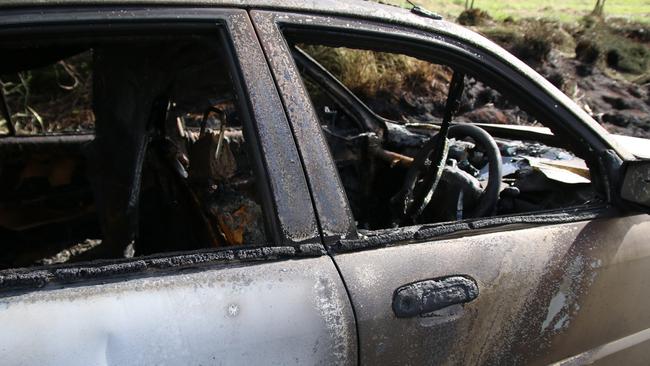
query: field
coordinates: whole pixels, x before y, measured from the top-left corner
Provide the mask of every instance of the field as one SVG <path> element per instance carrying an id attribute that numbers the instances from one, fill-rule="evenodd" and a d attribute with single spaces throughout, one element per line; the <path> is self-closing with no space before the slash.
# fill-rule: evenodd
<path id="1" fill-rule="evenodd" d="M 560 2 L 549 0 L 474 0 L 474 7 L 484 10 L 497 20 L 501 20 L 509 16 L 516 18 L 524 18 L 535 17 L 556 19 L 565 22 L 572 22 L 593 11 L 595 0 L 564 0 Z M 605 5 L 605 12 L 607 17 L 619 17 L 650 24 L 650 0 L 608 0 Z M 450 19 L 454 19 L 464 10 L 465 0 L 418 0 L 413 2 Z M 382 0 L 382 2 L 407 7 L 411 7 L 405 0 Z"/>

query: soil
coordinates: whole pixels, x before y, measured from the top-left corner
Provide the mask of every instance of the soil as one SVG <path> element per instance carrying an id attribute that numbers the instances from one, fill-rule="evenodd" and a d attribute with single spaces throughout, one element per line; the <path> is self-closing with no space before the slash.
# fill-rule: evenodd
<path id="1" fill-rule="evenodd" d="M 508 20 L 501 22 L 493 21 L 486 12 L 477 11 L 457 20 L 471 26 L 521 59 L 570 97 L 582 108 L 611 133 L 650 138 L 650 26 L 621 19 L 606 19 L 586 17 L 576 24 L 567 24 L 545 19 Z M 451 70 L 441 69 L 435 72 L 439 74 L 424 80 L 420 85 L 369 93 L 362 89 L 352 88 L 371 108 L 384 117 L 398 121 L 430 121 L 442 117 Z M 467 78 L 460 113 L 456 116 L 456 120 L 488 123 L 538 125 L 536 120 L 519 109 L 496 91 L 475 80 Z"/>
<path id="2" fill-rule="evenodd" d="M 610 70 L 588 64 L 563 55 L 558 52 L 554 52 L 548 62 L 538 67 L 538 71 L 566 93 L 611 133 L 621 134 L 638 137 L 650 138 L 650 83 L 635 83 L 627 81 L 619 77 L 610 76 Z"/>

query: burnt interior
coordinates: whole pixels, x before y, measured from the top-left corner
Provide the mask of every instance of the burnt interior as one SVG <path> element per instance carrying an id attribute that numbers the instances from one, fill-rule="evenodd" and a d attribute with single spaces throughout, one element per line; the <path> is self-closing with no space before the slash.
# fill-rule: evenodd
<path id="1" fill-rule="evenodd" d="M 266 244 L 265 221 L 245 127 L 235 89 L 238 74 L 229 67 L 228 52 L 216 34 L 86 36 L 81 38 L 55 36 L 1 41 L 0 71 L 2 91 L 0 134 L 0 268 L 127 257 L 204 248 Z M 360 100 L 312 57 L 293 46 L 294 57 L 306 83 L 359 230 L 363 232 L 397 227 L 534 212 L 582 205 L 600 200 L 591 181 L 589 166 L 547 128 L 514 128 L 511 124 L 541 123 L 526 108 L 513 105 L 496 91 L 488 90 L 479 78 L 460 74 L 454 68 L 443 69 L 442 79 L 451 85 L 452 75 L 463 81 L 458 93 L 452 93 L 450 85 L 404 94 L 415 101 L 406 108 L 393 108 L 389 99 Z M 384 118 L 373 111 L 382 107 Z"/>
<path id="2" fill-rule="evenodd" d="M 230 70 L 227 51 L 218 34 L 183 34 L 96 35 L 82 38 L 44 36 L 25 39 L 4 39 L 0 45 L 0 73 L 3 107 L 0 111 L 0 226 L 0 268 L 138 256 L 165 252 L 229 246 L 260 245 L 267 242 L 264 218 L 241 119 L 234 86 L 237 75 Z"/>
<path id="3" fill-rule="evenodd" d="M 446 87 L 422 88 L 418 91 L 394 90 L 401 98 L 393 98 L 388 91 L 373 91 L 374 98 L 355 94 L 344 85 L 324 65 L 332 66 L 332 58 L 326 52 L 334 52 L 335 48 L 320 45 L 300 43 L 294 46 L 293 53 L 317 113 L 358 227 L 363 232 L 417 224 L 424 224 L 553 210 L 600 202 L 600 198 L 594 189 L 586 162 L 574 153 L 524 106 L 516 105 L 497 90 L 489 87 L 476 76 L 465 76 L 463 89 L 451 118 L 448 151 L 442 166 L 438 185 L 422 205 L 423 209 L 416 215 L 402 213 L 404 183 L 413 172 L 413 166 L 437 137 L 444 125 L 444 115 L 450 98 L 449 85 L 454 68 L 442 66 L 442 78 L 447 80 Z M 421 167 L 415 182 L 415 190 L 436 163 L 429 158 Z M 475 130 L 483 130 L 478 136 Z"/>

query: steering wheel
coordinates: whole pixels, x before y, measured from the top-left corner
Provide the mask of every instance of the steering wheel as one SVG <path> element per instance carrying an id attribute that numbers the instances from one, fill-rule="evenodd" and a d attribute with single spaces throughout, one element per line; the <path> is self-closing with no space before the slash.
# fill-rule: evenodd
<path id="1" fill-rule="evenodd" d="M 396 224 L 410 219 L 415 224 L 436 190 L 446 162 L 448 150 L 448 140 L 435 135 L 424 144 L 407 172 L 402 188 L 392 200 L 395 211 Z M 490 216 L 495 212 L 501 184 L 502 162 L 499 149 L 495 141 L 483 128 L 470 124 L 457 124 L 449 127 L 448 137 L 458 139 L 470 137 L 486 152 L 489 165 L 489 174 L 488 183 L 479 198 L 479 202 L 466 217 L 475 217 Z M 437 151 L 441 151 L 442 153 L 433 154 Z"/>

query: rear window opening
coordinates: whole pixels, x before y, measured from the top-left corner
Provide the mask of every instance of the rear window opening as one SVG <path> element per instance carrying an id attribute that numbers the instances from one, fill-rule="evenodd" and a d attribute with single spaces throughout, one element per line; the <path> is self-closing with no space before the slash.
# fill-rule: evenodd
<path id="1" fill-rule="evenodd" d="M 226 51 L 218 34 L 184 34 L 175 35 L 147 34 L 56 39 L 0 40 L 0 79 L 3 101 L 0 117 L 0 269 L 148 255 L 158 253 L 220 247 L 264 244 L 268 242 L 257 186 L 234 86 L 237 75 L 230 69 Z"/>
<path id="2" fill-rule="evenodd" d="M 27 70 L 23 63 L 15 62 L 11 65 L 4 65 L 0 77 L 0 86 L 3 92 L 8 116 L 0 116 L 0 135 L 44 135 L 62 133 L 91 133 L 94 128 L 94 114 L 92 108 L 92 50 L 71 49 L 69 52 L 57 54 L 53 49 L 54 58 L 66 57 L 55 62 L 45 65 L 41 63 Z M 24 58 L 40 59 L 41 54 L 33 54 L 26 48 L 17 52 L 24 53 Z M 67 55 L 78 51 L 78 54 Z"/>

